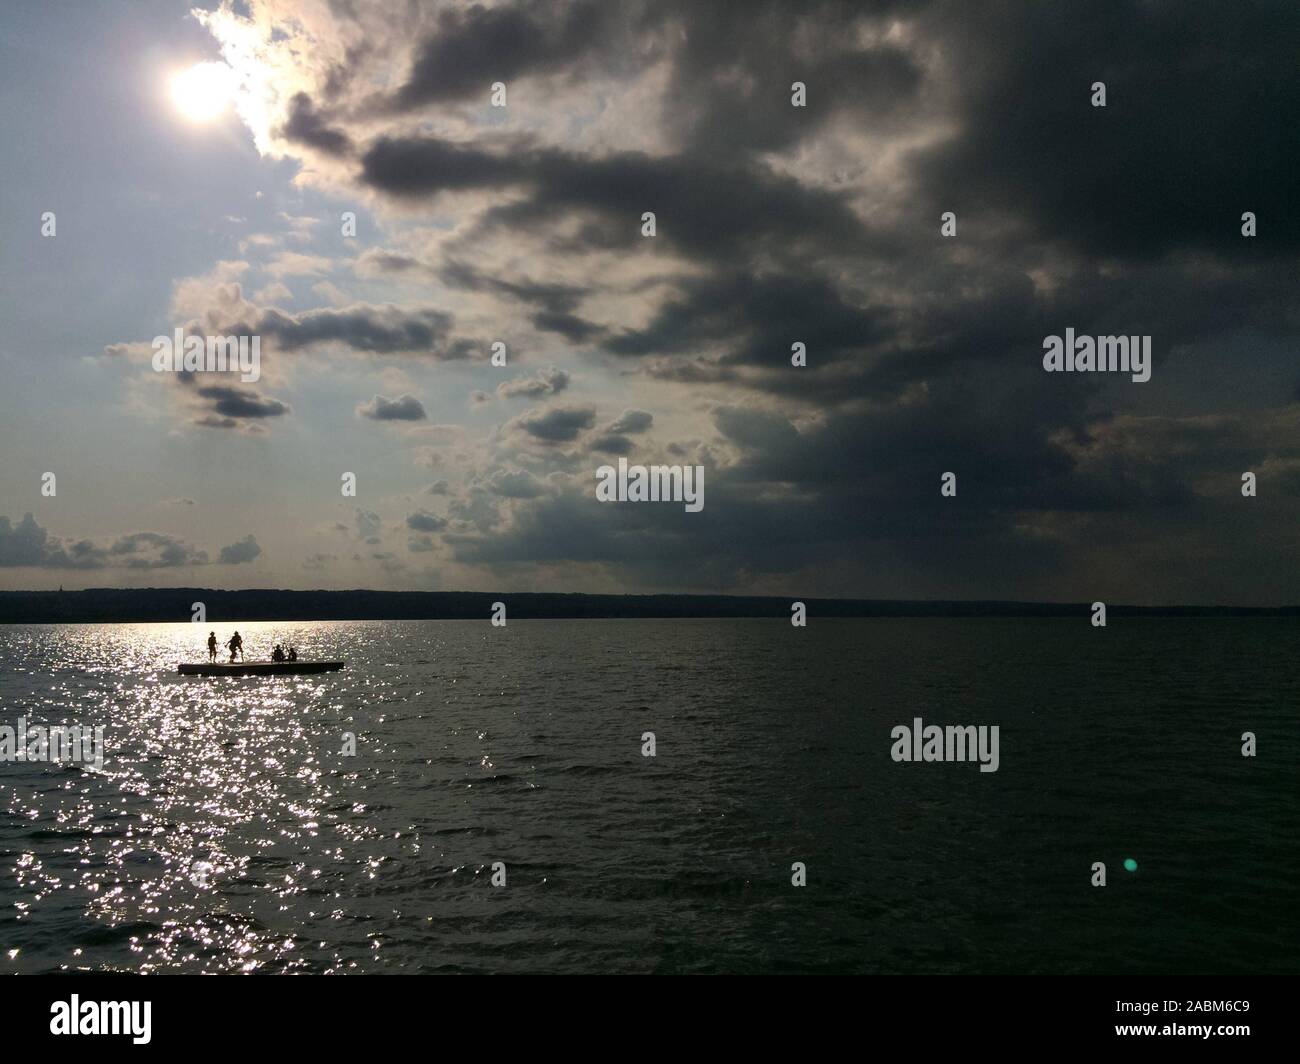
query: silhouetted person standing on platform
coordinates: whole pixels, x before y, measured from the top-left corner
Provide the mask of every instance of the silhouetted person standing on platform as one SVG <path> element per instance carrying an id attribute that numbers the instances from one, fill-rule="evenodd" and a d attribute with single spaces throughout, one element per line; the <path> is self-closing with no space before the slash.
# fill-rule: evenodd
<path id="1" fill-rule="evenodd" d="M 243 660 L 242 643 L 242 639 L 238 632 L 236 631 L 227 645 L 231 651 L 230 662 L 234 662 L 236 653 L 238 653 L 241 661 Z"/>
<path id="2" fill-rule="evenodd" d="M 216 662 L 218 643 L 214 632 L 210 632 L 207 642 L 210 656 L 210 661 Z"/>

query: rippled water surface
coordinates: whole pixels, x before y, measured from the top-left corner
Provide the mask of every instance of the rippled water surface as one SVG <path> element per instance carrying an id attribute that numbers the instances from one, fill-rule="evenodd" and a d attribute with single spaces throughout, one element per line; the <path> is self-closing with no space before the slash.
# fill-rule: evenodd
<path id="1" fill-rule="evenodd" d="M 0 627 L 0 722 L 104 724 L 107 750 L 102 773 L 76 765 L 0 763 L 0 971 L 607 972 L 959 971 L 1154 972 L 1300 971 L 1300 624 L 1273 620 L 1128 620 L 1095 630 L 1085 620 L 814 620 L 803 631 L 781 621 L 591 621 L 270 623 L 241 625 L 250 659 L 287 640 L 306 658 L 346 658 L 345 671 L 316 677 L 179 678 L 175 662 L 201 659 L 208 625 Z M 894 764 L 889 730 L 917 715 L 927 723 L 1000 725 L 1001 770 L 982 775 L 973 764 Z M 1242 732 L 1257 734 L 1259 757 L 1241 757 Z M 1108 886 L 1090 887 L 1092 862 L 1106 862 Z M 807 864 L 808 887 L 791 886 L 792 862 Z M 657 757 L 641 756 L 645 731 L 656 733 Z M 490 883 L 495 861 L 506 863 L 506 887 Z M 341 756 L 345 732 L 356 734 L 356 757 Z"/>

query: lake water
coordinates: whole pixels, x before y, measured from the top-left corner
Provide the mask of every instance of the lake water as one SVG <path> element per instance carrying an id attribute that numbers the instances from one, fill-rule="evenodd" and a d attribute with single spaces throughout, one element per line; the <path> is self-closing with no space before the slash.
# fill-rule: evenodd
<path id="1" fill-rule="evenodd" d="M 250 659 L 292 641 L 303 658 L 346 658 L 346 670 L 318 677 L 181 679 L 176 662 L 204 659 L 207 630 L 228 639 L 231 624 L 0 627 L 0 724 L 79 723 L 106 727 L 104 768 L 0 762 L 0 971 L 617 972 L 1300 972 L 1300 623 L 1277 620 L 1116 620 L 1099 630 L 1080 620 L 934 619 L 721 621 L 334 622 L 241 624 Z M 894 763 L 890 730 L 919 716 L 927 723 L 1000 726 L 1000 770 L 982 774 L 974 763 Z M 1257 735 L 1258 757 L 1241 756 L 1243 731 Z M 1090 886 L 1094 861 L 1106 862 L 1108 885 Z M 793 862 L 806 864 L 807 887 L 791 886 Z M 642 733 L 655 733 L 657 756 L 642 757 Z M 341 756 L 344 732 L 356 734 L 357 756 Z M 496 861 L 505 862 L 506 886 L 491 883 Z"/>

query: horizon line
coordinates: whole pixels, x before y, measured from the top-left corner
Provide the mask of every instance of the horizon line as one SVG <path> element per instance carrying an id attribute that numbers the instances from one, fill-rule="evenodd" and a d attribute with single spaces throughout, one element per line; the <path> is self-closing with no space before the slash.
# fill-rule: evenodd
<path id="1" fill-rule="evenodd" d="M 264 601 L 241 604 L 251 612 L 243 620 L 374 620 L 471 619 L 488 614 L 488 603 L 515 601 L 525 608 L 509 612 L 516 619 L 699 617 L 704 618 L 757 617 L 787 618 L 794 603 L 803 602 L 811 614 L 842 618 L 858 616 L 1085 616 L 1096 604 L 1082 601 L 1038 601 L 1014 599 L 948 599 L 833 597 L 686 592 L 428 591 L 424 590 L 241 588 L 178 587 L 0 590 L 0 623 L 167 623 L 168 618 L 187 619 L 197 601 L 176 603 L 174 596 L 201 596 L 215 606 L 234 598 L 261 597 Z M 1168 604 L 1145 605 L 1105 602 L 1106 613 L 1130 616 L 1288 616 L 1300 614 L 1300 605 Z M 304 597 L 316 597 L 316 608 L 297 618 L 285 616 L 285 610 Z M 407 606 L 390 617 L 377 612 L 384 604 Z M 372 599 L 369 605 L 354 602 L 358 595 Z M 467 606 L 483 602 L 483 609 L 467 610 Z M 685 607 L 698 607 L 699 613 L 683 611 Z"/>

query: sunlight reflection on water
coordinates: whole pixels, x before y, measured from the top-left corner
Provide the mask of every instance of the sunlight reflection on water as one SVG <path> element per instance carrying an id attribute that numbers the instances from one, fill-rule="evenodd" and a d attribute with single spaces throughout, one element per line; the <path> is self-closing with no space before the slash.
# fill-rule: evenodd
<path id="1" fill-rule="evenodd" d="M 16 879 L 27 908 L 54 906 L 70 921 L 83 911 L 96 927 L 65 961 L 73 967 L 220 970 L 302 966 L 298 934 L 269 935 L 296 899 L 311 899 L 311 918 L 341 893 L 321 886 L 336 878 L 330 866 L 351 862 L 373 870 L 387 855 L 372 852 L 379 830 L 360 815 L 358 799 L 375 783 L 374 761 L 387 756 L 381 732 L 367 737 L 370 769 L 355 770 L 339 753 L 343 730 L 358 730 L 352 710 L 383 702 L 393 683 L 356 672 L 321 677 L 182 678 L 173 673 L 178 660 L 206 660 L 203 634 L 190 624 L 15 629 L 7 633 L 1 691 L 8 717 L 40 722 L 107 726 L 109 755 L 101 774 L 80 766 L 7 765 L 4 790 L 11 815 L 44 825 L 33 841 L 61 844 L 19 856 Z M 380 624 L 242 624 L 247 660 L 266 659 L 275 642 L 293 643 L 303 661 L 343 652 L 355 657 L 385 656 Z M 331 836 L 328 850 L 318 845 L 323 830 Z M 121 945 L 133 956 L 125 965 Z"/>

